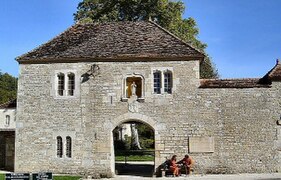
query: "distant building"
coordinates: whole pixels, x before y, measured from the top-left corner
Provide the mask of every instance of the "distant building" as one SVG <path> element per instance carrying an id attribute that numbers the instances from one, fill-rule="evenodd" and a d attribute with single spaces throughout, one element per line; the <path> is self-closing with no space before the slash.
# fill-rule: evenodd
<path id="1" fill-rule="evenodd" d="M 58 36 L 32 51 L 17 58 L 20 68 L 18 84 L 15 168 L 16 172 L 28 172 L 51 171 L 55 173 L 90 174 L 102 173 L 107 174 L 115 174 L 115 162 L 113 142 L 113 130 L 121 124 L 134 121 L 145 123 L 154 130 L 155 150 L 155 169 L 166 160 L 176 153 L 180 159 L 188 152 L 196 161 L 195 172 L 200 173 L 246 173 L 281 172 L 281 128 L 280 124 L 281 104 L 281 66 L 278 62 L 275 67 L 262 78 L 250 79 L 199 79 L 199 67 L 204 58 L 203 54 L 153 22 L 114 22 L 98 24 L 76 24 Z"/>
<path id="2" fill-rule="evenodd" d="M 16 100 L 14 100 L 4 104 L 0 104 L 0 169 L 9 170 L 13 171 L 14 169 L 15 146 L 15 138 L 16 118 Z"/>

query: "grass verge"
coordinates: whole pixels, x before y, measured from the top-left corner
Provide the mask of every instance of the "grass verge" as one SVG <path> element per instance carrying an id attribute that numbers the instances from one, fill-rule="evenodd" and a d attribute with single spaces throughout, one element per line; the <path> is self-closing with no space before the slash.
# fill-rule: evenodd
<path id="1" fill-rule="evenodd" d="M 53 176 L 53 180 L 77 180 L 81 178 L 81 176 Z"/>
<path id="2" fill-rule="evenodd" d="M 127 161 L 154 161 L 154 156 L 148 155 L 141 155 L 143 156 L 135 155 L 129 155 L 131 156 L 127 156 Z M 125 156 L 115 156 L 115 161 L 125 161 Z"/>

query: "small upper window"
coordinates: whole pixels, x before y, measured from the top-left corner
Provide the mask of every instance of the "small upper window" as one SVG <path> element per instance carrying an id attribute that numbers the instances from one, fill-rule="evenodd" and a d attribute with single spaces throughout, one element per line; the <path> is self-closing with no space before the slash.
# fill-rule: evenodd
<path id="1" fill-rule="evenodd" d="M 172 92 L 172 72 L 170 71 L 168 71 L 164 73 L 164 92 L 168 93 L 169 94 L 173 93 Z"/>
<path id="2" fill-rule="evenodd" d="M 6 120 L 5 125 L 8 126 L 10 125 L 10 115 L 6 115 Z"/>
<path id="3" fill-rule="evenodd" d="M 77 83 L 76 85 L 77 78 L 75 73 L 74 72 L 62 71 L 61 71 L 56 74 L 55 88 L 56 90 L 56 96 L 58 96 L 63 98 L 67 97 L 76 96 L 77 94 Z"/>
<path id="4" fill-rule="evenodd" d="M 66 138 L 66 156 L 70 158 L 71 158 L 72 154 L 71 152 L 72 150 L 72 145 L 71 138 L 72 137 L 68 136 Z"/>
<path id="5" fill-rule="evenodd" d="M 59 96 L 63 96 L 64 94 L 65 81 L 65 77 L 64 74 L 61 73 L 57 75 L 58 79 L 58 83 L 57 86 L 58 84 L 57 91 L 57 92 Z"/>
<path id="6" fill-rule="evenodd" d="M 154 79 L 154 93 L 159 94 L 161 93 L 161 72 L 159 71 L 157 71 L 153 73 Z"/>
<path id="7" fill-rule="evenodd" d="M 69 73 L 71 74 L 68 74 L 68 94 L 69 96 L 73 96 L 74 95 L 75 85 L 75 75 L 73 73 Z"/>

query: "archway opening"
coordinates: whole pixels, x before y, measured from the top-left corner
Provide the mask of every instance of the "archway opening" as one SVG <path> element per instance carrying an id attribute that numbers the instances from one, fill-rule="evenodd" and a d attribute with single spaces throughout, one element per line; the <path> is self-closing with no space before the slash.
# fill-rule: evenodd
<path id="1" fill-rule="evenodd" d="M 147 177 L 152 177 L 154 173 L 155 157 L 155 133 L 153 128 L 149 125 L 145 123 L 138 121 L 131 120 L 124 122 L 116 127 L 113 131 L 113 137 L 115 160 L 115 175 L 127 175 Z"/>

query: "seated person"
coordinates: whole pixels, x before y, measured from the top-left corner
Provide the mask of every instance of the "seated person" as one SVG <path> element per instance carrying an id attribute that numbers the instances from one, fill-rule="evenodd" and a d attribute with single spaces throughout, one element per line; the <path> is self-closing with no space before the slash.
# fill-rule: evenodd
<path id="1" fill-rule="evenodd" d="M 185 155 L 185 156 L 182 160 L 177 163 L 178 164 L 183 164 L 184 168 L 185 166 L 186 175 L 190 174 L 191 167 L 193 166 L 193 162 L 192 158 L 188 155 Z"/>
<path id="2" fill-rule="evenodd" d="M 179 168 L 176 162 L 176 155 L 173 155 L 170 161 L 170 169 L 172 172 L 174 176 L 179 176 Z"/>

